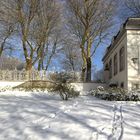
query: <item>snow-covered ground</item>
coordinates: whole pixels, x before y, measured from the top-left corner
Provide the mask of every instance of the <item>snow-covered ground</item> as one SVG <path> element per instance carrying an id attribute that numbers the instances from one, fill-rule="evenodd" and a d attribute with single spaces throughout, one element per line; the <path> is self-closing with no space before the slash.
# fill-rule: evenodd
<path id="1" fill-rule="evenodd" d="M 8 86 L 12 87 L 17 86 L 23 83 L 24 82 L 14 82 L 10 81 L 12 82 L 8 81 L 10 82 L 5 81 L 1 81 L 0 84 L 0 88 L 3 88 Z"/>
<path id="2" fill-rule="evenodd" d="M 6 92 L 0 93 L 0 140 L 140 140 L 140 103 L 128 102 L 112 102 L 99 100 L 93 97 L 89 96 L 81 96 L 75 99 L 72 99 L 68 101 L 62 101 L 58 96 L 50 95 L 46 93 L 35 93 L 12 91 Z"/>

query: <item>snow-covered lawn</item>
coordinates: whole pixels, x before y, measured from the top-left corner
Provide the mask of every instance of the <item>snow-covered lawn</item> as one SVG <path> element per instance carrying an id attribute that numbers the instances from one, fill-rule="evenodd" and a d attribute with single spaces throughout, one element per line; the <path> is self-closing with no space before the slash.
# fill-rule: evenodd
<path id="1" fill-rule="evenodd" d="M 8 87 L 8 86 L 12 87 L 17 86 L 23 83 L 24 82 L 14 82 L 10 81 L 12 82 L 8 81 L 10 82 L 5 81 L 1 81 L 3 82 L 0 82 L 0 88 Z"/>
<path id="2" fill-rule="evenodd" d="M 99 100 L 93 97 L 89 96 L 83 96 L 67 101 L 62 101 L 58 96 L 54 96 L 43 93 L 31 93 L 19 92 L 15 91 L 11 92 L 8 92 L 0 93 L 0 140 L 122 140 L 140 140 L 140 103 L 128 102 L 111 102 Z"/>

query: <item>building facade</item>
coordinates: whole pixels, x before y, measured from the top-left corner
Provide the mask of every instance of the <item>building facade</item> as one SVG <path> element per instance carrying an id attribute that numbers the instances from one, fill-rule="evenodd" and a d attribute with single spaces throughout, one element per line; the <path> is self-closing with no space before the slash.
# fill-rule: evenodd
<path id="1" fill-rule="evenodd" d="M 107 49 L 105 54 L 102 60 L 103 60 L 104 68 L 104 77 L 105 81 L 108 85 L 110 84 L 114 84 L 119 87 L 130 90 L 135 89 L 139 89 L 140 87 L 140 18 L 129 18 L 123 26 L 119 32 L 113 39 L 111 44 Z"/>

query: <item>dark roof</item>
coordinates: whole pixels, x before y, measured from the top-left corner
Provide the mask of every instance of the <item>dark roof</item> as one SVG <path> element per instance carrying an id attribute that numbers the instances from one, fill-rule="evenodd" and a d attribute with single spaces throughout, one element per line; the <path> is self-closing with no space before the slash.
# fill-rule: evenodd
<path id="1" fill-rule="evenodd" d="M 106 57 L 107 57 L 109 53 L 115 46 L 115 45 L 120 39 L 127 29 L 128 30 L 140 30 L 140 18 L 128 18 L 119 31 L 116 36 L 114 36 L 111 43 L 109 47 L 107 47 L 106 52 L 102 60 L 103 61 L 104 61 Z"/>

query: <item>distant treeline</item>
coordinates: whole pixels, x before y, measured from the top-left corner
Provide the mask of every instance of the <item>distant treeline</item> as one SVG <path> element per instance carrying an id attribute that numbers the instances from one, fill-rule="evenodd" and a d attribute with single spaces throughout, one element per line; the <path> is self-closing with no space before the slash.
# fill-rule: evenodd
<path id="1" fill-rule="evenodd" d="M 16 58 L 10 57 L 9 57 L 2 55 L 2 57 L 0 57 L 0 70 L 14 70 L 15 69 L 20 70 L 24 69 L 25 65 L 23 62 Z"/>

